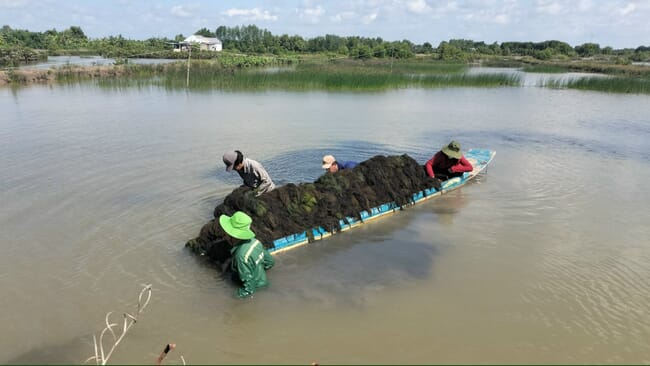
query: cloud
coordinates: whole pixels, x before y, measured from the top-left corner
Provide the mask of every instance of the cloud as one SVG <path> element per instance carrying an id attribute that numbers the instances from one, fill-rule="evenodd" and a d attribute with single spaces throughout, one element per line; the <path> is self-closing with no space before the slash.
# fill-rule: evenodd
<path id="1" fill-rule="evenodd" d="M 621 16 L 625 16 L 629 14 L 635 10 L 636 9 L 636 5 L 633 3 L 629 3 L 628 5 L 623 8 L 619 8 L 618 11 L 618 12 Z"/>
<path id="2" fill-rule="evenodd" d="M 536 10 L 538 13 L 542 13 L 551 15 L 555 15 L 559 14 L 563 11 L 563 7 L 558 2 L 552 1 L 542 0 L 538 0 L 537 3 Z"/>
<path id="3" fill-rule="evenodd" d="M 520 16 L 518 14 L 519 12 L 517 0 L 506 0 L 501 2 L 501 6 L 487 6 L 487 3 L 480 7 L 462 9 L 464 14 L 458 18 L 463 19 L 471 23 L 495 24 L 503 26 L 504 25 L 510 24 L 512 19 L 516 19 Z"/>
<path id="4" fill-rule="evenodd" d="M 427 4 L 428 3 L 424 0 L 409 0 L 406 4 L 409 11 L 416 14 L 422 14 L 427 13 L 433 9 Z"/>
<path id="5" fill-rule="evenodd" d="M 268 20 L 275 21 L 279 18 L 275 15 L 273 15 L 266 10 L 263 11 L 258 8 L 246 9 L 231 8 L 221 13 L 230 17 L 240 17 L 246 20 Z"/>
<path id="6" fill-rule="evenodd" d="M 337 14 L 331 17 L 330 18 L 331 21 L 335 23 L 339 23 L 348 20 L 356 18 L 357 14 L 355 12 L 351 11 L 346 11 Z"/>
<path id="7" fill-rule="evenodd" d="M 363 24 L 369 24 L 375 21 L 377 17 L 377 12 L 374 12 L 367 15 L 363 16 L 361 20 Z"/>
<path id="8" fill-rule="evenodd" d="M 509 15 L 505 14 L 498 14 L 493 18 L 493 22 L 499 24 L 508 24 L 510 21 Z"/>
<path id="9" fill-rule="evenodd" d="M 578 4 L 578 9 L 583 12 L 585 12 L 591 9 L 593 5 L 591 0 L 580 0 Z"/>
<path id="10" fill-rule="evenodd" d="M 434 18 L 442 18 L 446 16 L 451 13 L 455 12 L 459 10 L 458 4 L 454 1 L 450 1 L 444 4 L 439 4 L 433 8 L 432 9 L 432 13 L 433 11 Z"/>
<path id="11" fill-rule="evenodd" d="M 300 19 L 311 23 L 317 23 L 320 21 L 320 17 L 325 13 L 325 9 L 319 5 L 314 8 L 304 8 L 298 10 L 299 16 Z"/>
<path id="12" fill-rule="evenodd" d="M 170 11 L 171 14 L 175 16 L 187 18 L 193 16 L 193 11 L 197 9 L 199 5 L 189 5 L 185 6 L 181 5 L 176 5 L 178 6 L 173 6 Z"/>
<path id="13" fill-rule="evenodd" d="M 23 8 L 29 5 L 27 0 L 0 0 L 0 8 Z"/>

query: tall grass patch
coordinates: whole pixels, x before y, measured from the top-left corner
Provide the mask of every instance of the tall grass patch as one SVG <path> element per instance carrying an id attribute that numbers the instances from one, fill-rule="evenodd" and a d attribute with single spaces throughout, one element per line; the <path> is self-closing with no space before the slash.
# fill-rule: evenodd
<path id="1" fill-rule="evenodd" d="M 597 91 L 615 93 L 646 94 L 650 94 L 650 78 L 612 77 L 584 77 L 567 81 L 550 80 L 545 83 L 545 87 L 556 88 L 564 88 Z"/>
<path id="2" fill-rule="evenodd" d="M 484 75 L 486 74 L 472 75 L 458 72 L 463 69 L 457 65 L 432 68 L 422 65 L 407 65 L 401 62 L 399 68 L 388 64 L 371 65 L 357 62 L 347 63 L 336 62 L 317 64 L 300 64 L 290 67 L 280 67 L 271 71 L 264 69 L 218 69 L 205 66 L 193 67 L 190 77 L 190 88 L 209 88 L 233 90 L 253 90 L 276 89 L 286 90 L 375 91 L 411 87 L 433 88 L 440 87 L 485 87 L 516 86 L 520 84 L 518 76 L 496 74 Z M 180 87 L 185 85 L 186 74 L 183 70 L 167 71 L 162 78 L 166 87 Z M 441 70 L 448 68 L 454 72 L 444 74 Z M 426 72 L 413 72 L 422 68 Z"/>
<path id="3" fill-rule="evenodd" d="M 189 67 L 189 85 L 188 83 L 188 64 L 181 61 L 169 64 L 131 64 L 91 68 L 65 67 L 56 70 L 56 80 L 69 83 L 89 79 L 95 79 L 98 85 L 106 87 L 126 87 L 130 85 L 142 87 L 147 83 L 171 89 L 180 89 L 188 87 L 193 89 L 252 90 L 291 90 L 376 91 L 412 87 L 427 88 L 450 87 L 486 87 L 519 86 L 520 82 L 517 76 L 502 74 L 468 74 L 466 65 L 428 62 L 424 61 L 386 61 L 324 60 L 308 62 L 299 62 L 295 60 L 261 56 L 246 56 L 228 55 L 211 60 L 193 60 Z"/>

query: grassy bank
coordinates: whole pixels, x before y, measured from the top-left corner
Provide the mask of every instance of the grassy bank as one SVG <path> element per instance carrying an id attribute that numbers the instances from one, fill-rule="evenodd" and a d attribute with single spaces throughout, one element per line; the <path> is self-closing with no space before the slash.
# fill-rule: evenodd
<path id="1" fill-rule="evenodd" d="M 573 59 L 539 60 L 532 57 L 526 56 L 521 57 L 517 56 L 509 57 L 500 56 L 498 57 L 483 57 L 477 64 L 486 67 L 517 68 L 524 72 L 539 73 L 554 73 L 577 72 L 601 74 L 624 77 L 640 77 L 650 78 L 650 67 L 641 65 L 625 64 L 616 63 L 615 60 L 601 59 Z"/>
<path id="2" fill-rule="evenodd" d="M 584 77 L 577 79 L 568 81 L 550 80 L 546 82 L 544 86 L 552 88 L 564 88 L 616 93 L 650 94 L 650 78 L 611 77 Z"/>
<path id="3" fill-rule="evenodd" d="M 0 86 L 9 84 L 17 86 L 33 83 L 50 82 L 60 82 L 69 83 L 95 80 L 132 78 L 143 79 L 163 76 L 168 73 L 175 74 L 182 70 L 187 70 L 187 60 L 180 60 L 176 63 L 166 64 L 134 64 L 122 63 L 118 65 L 100 66 L 89 66 L 67 65 L 46 69 L 10 68 L 0 69 Z M 252 68 L 259 68 L 280 65 L 291 65 L 300 61 L 297 57 L 285 57 L 263 56 L 223 53 L 209 61 L 199 60 L 192 60 L 192 68 L 196 66 L 203 68 L 208 66 L 216 73 Z"/>
<path id="4" fill-rule="evenodd" d="M 21 47 L 0 47 L 0 67 L 11 67 L 16 66 L 22 63 L 30 63 L 47 60 L 47 55 L 45 52 L 41 52 L 27 48 Z"/>
<path id="5" fill-rule="evenodd" d="M 641 77 L 650 78 L 650 67 L 638 65 L 626 65 L 590 60 L 578 60 L 550 61 L 542 62 L 536 61 L 526 60 L 521 66 L 523 72 L 550 73 L 576 72 L 602 74 L 623 77 Z"/>

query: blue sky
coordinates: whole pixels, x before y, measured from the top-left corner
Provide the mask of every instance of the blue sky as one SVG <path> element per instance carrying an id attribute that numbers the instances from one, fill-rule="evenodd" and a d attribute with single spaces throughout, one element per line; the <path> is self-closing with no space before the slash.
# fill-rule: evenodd
<path id="1" fill-rule="evenodd" d="M 0 25 L 8 25 L 14 28 L 42 31 L 54 28 L 62 30 L 74 25 L 80 26 L 91 39 L 120 34 L 128 38 L 173 37 L 178 34 L 189 35 L 203 27 L 214 30 L 220 25 L 232 26 L 253 24 L 277 34 L 296 34 L 308 38 L 327 34 L 379 37 L 389 41 L 407 39 L 419 44 L 429 42 L 436 47 L 440 41 L 456 38 L 479 40 L 487 42 L 562 40 L 574 46 L 590 41 L 615 48 L 650 46 L 650 0 L 369 0 L 299 0 L 295 1 L 253 0 L 236 1 L 200 0 L 0 0 Z"/>

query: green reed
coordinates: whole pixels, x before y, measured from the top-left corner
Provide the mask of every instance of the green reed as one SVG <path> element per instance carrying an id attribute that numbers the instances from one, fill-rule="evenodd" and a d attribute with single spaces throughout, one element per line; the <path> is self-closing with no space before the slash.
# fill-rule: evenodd
<path id="1" fill-rule="evenodd" d="M 318 90 L 375 91 L 411 87 L 429 88 L 450 87 L 495 87 L 520 85 L 519 77 L 503 74 L 487 74 L 471 75 L 466 73 L 467 66 L 463 64 L 436 63 L 429 61 L 414 61 L 388 60 L 365 62 L 350 60 L 329 60 L 323 59 L 301 62 L 296 59 L 288 59 L 260 56 L 229 55 L 210 60 L 193 60 L 189 68 L 189 89 L 251 90 Z M 176 63 L 147 65 L 129 64 L 110 67 L 95 68 L 65 67 L 55 70 L 57 80 L 70 83 L 92 78 L 101 87 L 143 87 L 148 83 L 171 89 L 187 88 L 188 70 L 187 62 L 180 61 Z"/>
<path id="2" fill-rule="evenodd" d="M 189 88 L 206 89 L 244 90 L 265 90 L 270 89 L 293 90 L 325 90 L 374 91 L 410 87 L 434 88 L 439 87 L 484 87 L 515 86 L 519 85 L 519 77 L 504 74 L 472 75 L 459 72 L 460 68 L 456 65 L 451 66 L 447 65 L 435 67 L 420 65 L 413 66 L 402 63 L 397 67 L 386 64 L 372 66 L 362 63 L 325 63 L 321 64 L 300 64 L 290 67 L 280 67 L 276 69 L 219 69 L 206 66 L 192 66 Z M 169 70 L 162 77 L 163 85 L 169 88 L 185 87 L 186 70 Z M 443 69 L 453 70 L 453 73 L 442 73 Z"/>
<path id="3" fill-rule="evenodd" d="M 342 69 L 355 70 L 381 70 L 387 72 L 405 74 L 442 74 L 461 73 L 467 71 L 469 65 L 462 63 L 449 63 L 434 61 L 428 59 L 416 60 L 403 60 L 379 59 L 364 61 L 345 59 L 337 59 L 329 62 L 328 65 Z"/>
<path id="4" fill-rule="evenodd" d="M 650 78 L 616 77 L 583 77 L 576 79 L 567 81 L 553 80 L 547 81 L 544 86 L 552 88 L 563 88 L 618 93 L 645 94 L 650 94 Z"/>

